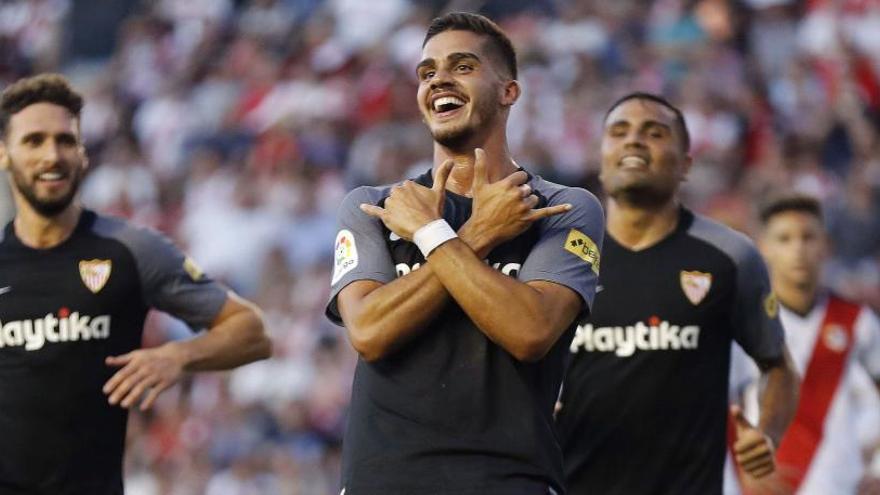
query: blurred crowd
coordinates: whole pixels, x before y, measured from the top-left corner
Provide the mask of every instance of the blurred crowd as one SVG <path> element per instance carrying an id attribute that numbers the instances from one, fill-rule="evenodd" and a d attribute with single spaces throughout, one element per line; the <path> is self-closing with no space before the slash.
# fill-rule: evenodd
<path id="1" fill-rule="evenodd" d="M 754 206 L 775 190 L 791 188 L 819 195 L 826 206 L 835 252 L 826 280 L 842 294 L 880 308 L 880 0 L 547 0 L 543 1 L 275 0 L 172 0 L 100 2 L 69 0 L 0 0 L 0 87 L 22 76 L 48 70 L 66 73 L 87 99 L 81 126 L 92 164 L 81 195 L 87 206 L 157 228 L 174 238 L 214 277 L 222 280 L 263 307 L 276 348 L 276 358 L 226 374 L 201 375 L 166 393 L 152 412 L 131 414 L 126 491 L 133 495 L 332 494 L 338 491 L 340 446 L 355 359 L 343 331 L 324 319 L 336 208 L 346 191 L 357 185 L 387 183 L 431 167 L 431 140 L 417 112 L 415 71 L 426 26 L 435 15 L 450 9 L 480 11 L 499 21 L 517 45 L 523 95 L 510 116 L 511 149 L 519 164 L 549 179 L 597 192 L 598 144 L 603 114 L 613 99 L 634 89 L 664 93 L 683 108 L 692 136 L 694 164 L 685 191 L 687 204 L 748 233 L 754 228 Z M 151 314 L 145 336 L 146 344 L 188 336 L 189 330 L 165 315 Z M 7 192 L 0 201 L 4 220 L 12 215 Z"/>

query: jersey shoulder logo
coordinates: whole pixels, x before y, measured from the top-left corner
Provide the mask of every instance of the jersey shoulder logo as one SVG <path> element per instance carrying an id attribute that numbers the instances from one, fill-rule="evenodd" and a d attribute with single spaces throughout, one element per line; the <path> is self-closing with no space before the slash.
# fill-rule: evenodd
<path id="1" fill-rule="evenodd" d="M 79 263 L 79 269 L 82 280 L 86 287 L 94 293 L 97 293 L 104 287 L 110 276 L 112 268 L 112 260 L 105 260 L 93 259 L 91 260 L 81 260 Z"/>
<path id="2" fill-rule="evenodd" d="M 193 259 L 188 256 L 184 258 L 183 267 L 184 270 L 190 277 L 193 281 L 197 281 L 201 279 L 204 275 L 203 271 Z"/>
<path id="3" fill-rule="evenodd" d="M 348 229 L 341 229 L 337 235 L 335 243 L 334 254 L 334 268 L 331 285 L 335 284 L 347 273 L 354 269 L 358 263 L 358 254 L 353 234 Z"/>
<path id="4" fill-rule="evenodd" d="M 682 289 L 686 297 L 693 305 L 697 305 L 701 303 L 707 295 L 711 287 L 712 281 L 712 277 L 711 273 L 695 271 L 688 271 L 682 270 L 680 274 L 680 281 Z"/>
<path id="5" fill-rule="evenodd" d="M 774 319 L 778 316 L 778 301 L 776 297 L 774 292 L 771 291 L 766 297 L 763 302 L 765 312 L 769 318 Z"/>
<path id="6" fill-rule="evenodd" d="M 598 248 L 594 241 L 588 236 L 579 230 L 572 228 L 569 232 L 564 246 L 565 250 L 577 256 L 587 263 L 590 263 L 592 271 L 598 275 L 600 266 L 600 253 Z"/>

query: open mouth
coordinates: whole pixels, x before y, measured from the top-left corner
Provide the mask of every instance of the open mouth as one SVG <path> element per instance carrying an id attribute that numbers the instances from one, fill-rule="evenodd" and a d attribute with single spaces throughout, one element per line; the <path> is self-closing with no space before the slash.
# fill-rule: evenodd
<path id="1" fill-rule="evenodd" d="M 40 173 L 37 177 L 37 182 L 46 184 L 51 185 L 57 185 L 65 182 L 68 178 L 69 174 L 59 171 L 48 171 Z"/>
<path id="2" fill-rule="evenodd" d="M 451 115 L 463 107 L 466 103 L 464 100 L 456 96 L 448 95 L 450 96 L 442 96 L 437 98 L 432 101 L 432 108 L 435 114 L 439 117 L 443 117 Z"/>
<path id="3" fill-rule="evenodd" d="M 619 165 L 623 168 L 643 169 L 648 167 L 648 160 L 640 156 L 630 155 L 624 157 L 620 160 Z"/>

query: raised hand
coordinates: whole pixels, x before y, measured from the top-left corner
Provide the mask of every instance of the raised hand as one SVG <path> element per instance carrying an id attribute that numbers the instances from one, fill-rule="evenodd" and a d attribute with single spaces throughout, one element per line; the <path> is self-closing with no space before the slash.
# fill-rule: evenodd
<path id="1" fill-rule="evenodd" d="M 453 166 L 452 160 L 446 160 L 436 171 L 432 188 L 428 188 L 409 180 L 393 187 L 383 207 L 364 203 L 360 205 L 361 210 L 369 215 L 381 219 L 387 228 L 405 240 L 411 240 L 415 231 L 434 220 L 442 218 L 446 183 Z"/>
<path id="2" fill-rule="evenodd" d="M 524 171 L 517 171 L 494 183 L 489 182 L 484 150 L 477 148 L 475 152 L 474 175 L 472 184 L 473 210 L 470 218 L 461 229 L 481 238 L 481 244 L 486 246 L 482 255 L 488 254 L 491 249 L 515 237 L 526 230 L 534 221 L 566 212 L 572 208 L 570 204 L 564 204 L 535 209 L 539 199 L 532 192 L 531 187 L 527 184 L 528 176 Z"/>
<path id="3" fill-rule="evenodd" d="M 736 428 L 737 438 L 733 448 L 737 464 L 748 474 L 753 477 L 759 479 L 775 471 L 774 449 L 771 441 L 761 430 L 753 426 L 744 416 L 742 410 L 739 406 L 733 405 L 730 411 Z"/>

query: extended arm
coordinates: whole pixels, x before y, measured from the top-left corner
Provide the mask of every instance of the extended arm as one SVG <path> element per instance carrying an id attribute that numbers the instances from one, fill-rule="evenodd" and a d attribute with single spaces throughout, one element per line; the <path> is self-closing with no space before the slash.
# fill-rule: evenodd
<path id="1" fill-rule="evenodd" d="M 154 348 L 137 350 L 118 356 L 106 357 L 106 365 L 122 368 L 109 379 L 103 388 L 110 404 L 119 404 L 127 408 L 132 406 L 146 393 L 141 405 L 142 410 L 149 408 L 160 393 L 175 384 L 185 372 L 228 369 L 271 356 L 271 342 L 265 333 L 262 320 L 255 306 L 231 292 L 208 331 L 188 340 L 171 342 Z"/>

